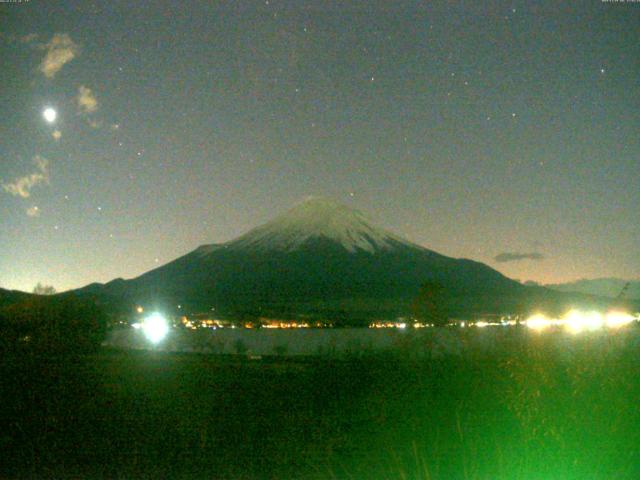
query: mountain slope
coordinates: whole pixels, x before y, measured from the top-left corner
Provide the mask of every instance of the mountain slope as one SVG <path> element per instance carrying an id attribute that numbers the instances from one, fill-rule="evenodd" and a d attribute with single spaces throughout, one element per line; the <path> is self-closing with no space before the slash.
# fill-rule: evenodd
<path id="1" fill-rule="evenodd" d="M 631 281 L 615 278 L 601 278 L 597 279 L 582 279 L 577 281 L 558 284 L 548 284 L 543 286 L 556 291 L 581 293 L 612 298 L 618 297 L 627 283 L 629 283 L 629 286 L 624 293 L 624 297 L 630 299 L 640 299 L 640 280 Z"/>

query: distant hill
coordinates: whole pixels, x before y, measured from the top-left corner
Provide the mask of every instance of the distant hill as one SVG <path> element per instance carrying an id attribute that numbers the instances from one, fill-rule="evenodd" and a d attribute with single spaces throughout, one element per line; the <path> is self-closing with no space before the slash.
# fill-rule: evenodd
<path id="1" fill-rule="evenodd" d="M 417 303 L 438 301 L 451 317 L 490 313 L 500 314 L 544 309 L 548 311 L 565 309 L 569 305 L 602 305 L 607 301 L 578 294 L 566 294 L 539 287 L 524 286 L 484 264 L 472 260 L 451 258 L 425 248 L 371 224 L 362 213 L 332 201 L 314 198 L 303 202 L 284 214 L 230 242 L 202 246 L 182 257 L 131 280 L 118 279 L 106 284 L 92 284 L 74 293 L 96 295 L 105 304 L 117 308 L 139 304 L 148 307 L 162 308 L 173 313 L 214 312 L 214 316 L 241 318 L 260 316 L 287 318 L 305 316 L 366 323 L 372 319 L 410 315 L 415 311 Z"/>
<path id="2" fill-rule="evenodd" d="M 628 282 L 629 286 L 623 296 L 628 299 L 633 299 L 640 300 L 640 280 L 636 280 L 632 281 L 615 278 L 600 278 L 598 279 L 584 279 L 573 282 L 557 284 L 548 284 L 543 286 L 550 289 L 563 292 L 574 292 L 601 296 L 611 298 L 616 298 Z"/>
<path id="3" fill-rule="evenodd" d="M 106 312 L 99 306 L 91 295 L 80 296 L 73 294 L 39 295 L 0 289 L 0 356 L 10 352 L 81 352 L 92 351 L 98 348 L 106 333 L 108 318 Z"/>
<path id="4" fill-rule="evenodd" d="M 22 302 L 35 295 L 28 293 L 20 291 L 12 290 L 8 290 L 0 288 L 0 307 L 2 307 Z"/>

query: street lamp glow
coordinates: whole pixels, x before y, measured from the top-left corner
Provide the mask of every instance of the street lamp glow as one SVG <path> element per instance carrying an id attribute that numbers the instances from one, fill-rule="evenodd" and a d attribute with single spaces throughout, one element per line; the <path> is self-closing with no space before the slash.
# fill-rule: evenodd
<path id="1" fill-rule="evenodd" d="M 566 327 L 571 333 L 579 333 L 585 330 L 592 331 L 599 329 L 604 325 L 604 318 L 602 314 L 597 312 L 590 312 L 586 313 L 575 310 L 572 310 L 567 314 L 563 320 Z"/>
<path id="2" fill-rule="evenodd" d="M 544 330 L 552 325 L 552 322 L 542 314 L 537 314 L 528 318 L 525 322 L 526 326 L 531 329 L 538 331 Z"/>
<path id="3" fill-rule="evenodd" d="M 624 312 L 617 312 L 613 311 L 606 314 L 605 321 L 607 327 L 612 328 L 619 328 L 624 326 L 634 321 L 636 319 L 631 315 Z"/>
<path id="4" fill-rule="evenodd" d="M 57 117 L 57 114 L 56 110 L 50 107 L 47 107 L 43 112 L 43 116 L 45 120 L 49 123 L 54 123 Z"/>
<path id="5" fill-rule="evenodd" d="M 167 320 L 159 313 L 155 312 L 146 318 L 145 319 L 142 325 L 143 332 L 149 341 L 155 344 L 163 340 L 169 331 L 169 326 Z"/>

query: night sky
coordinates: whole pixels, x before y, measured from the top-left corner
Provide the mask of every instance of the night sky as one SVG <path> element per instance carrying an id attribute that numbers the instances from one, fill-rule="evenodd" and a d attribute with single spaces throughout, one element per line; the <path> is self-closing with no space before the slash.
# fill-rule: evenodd
<path id="1" fill-rule="evenodd" d="M 0 288 L 30 290 L 39 281 L 63 290 L 118 277 L 131 278 L 205 244 L 229 240 L 312 195 L 329 197 L 366 212 L 374 222 L 439 253 L 483 261 L 514 279 L 553 282 L 605 276 L 640 278 L 640 3 L 574 2 L 366 2 L 281 1 L 241 2 L 32 1 L 0 4 Z"/>

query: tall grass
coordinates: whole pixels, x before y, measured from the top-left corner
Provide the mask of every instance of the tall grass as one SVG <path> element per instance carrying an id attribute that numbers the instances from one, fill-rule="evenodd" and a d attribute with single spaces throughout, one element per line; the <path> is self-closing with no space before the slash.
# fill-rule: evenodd
<path id="1" fill-rule="evenodd" d="M 370 446 L 370 454 L 353 463 L 351 474 L 357 478 L 448 479 L 640 479 L 640 412 L 640 354 L 637 331 L 595 332 L 574 336 L 557 331 L 542 334 L 530 331 L 506 330 L 499 332 L 490 349 L 478 337 L 487 333 L 477 330 L 461 332 L 464 353 L 435 360 L 420 361 L 398 358 L 395 373 L 387 376 L 389 382 L 372 395 L 385 399 L 384 411 L 395 412 L 387 421 L 380 442 Z"/>
<path id="2" fill-rule="evenodd" d="M 1 358 L 0 365 L 0 421 L 0 478 L 121 478 L 338 479 L 503 480 L 640 479 L 640 384 L 640 333 L 632 329 L 613 334 L 593 333 L 577 336 L 514 330 L 466 329 L 445 350 L 419 336 L 407 337 L 405 349 L 383 354 L 365 351 L 346 357 L 291 359 L 276 357 L 259 361 L 207 355 L 136 352 L 74 357 Z"/>

